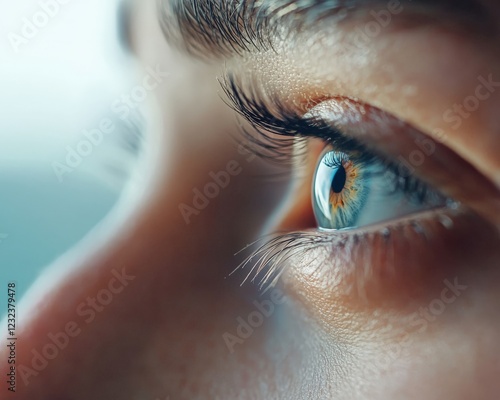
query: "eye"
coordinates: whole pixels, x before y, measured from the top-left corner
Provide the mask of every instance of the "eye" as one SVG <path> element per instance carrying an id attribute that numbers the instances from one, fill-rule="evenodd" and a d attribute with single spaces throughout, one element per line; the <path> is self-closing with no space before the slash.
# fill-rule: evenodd
<path id="1" fill-rule="evenodd" d="M 316 169 L 312 193 L 313 208 L 318 225 L 322 228 L 329 229 L 339 229 L 353 227 L 356 223 L 360 211 L 365 206 L 369 190 L 366 180 L 363 176 L 365 172 L 348 157 L 347 154 L 328 149 L 322 156 Z"/>
<path id="2" fill-rule="evenodd" d="M 459 209 L 477 213 L 489 220 L 496 220 L 498 189 L 466 160 L 444 143 L 443 131 L 425 132 L 379 108 L 347 97 L 333 97 L 306 102 L 303 98 L 292 104 L 284 103 L 280 97 L 260 92 L 259 88 L 250 88 L 233 75 L 229 75 L 221 82 L 229 104 L 251 124 L 250 128 L 242 126 L 242 132 L 249 149 L 262 157 L 298 169 L 305 160 L 306 177 L 295 204 L 302 210 L 300 219 L 287 217 L 282 227 L 293 230 L 317 228 L 334 231 L 383 224 L 383 228 L 429 215 L 429 211 L 441 211 L 445 214 L 452 213 Z M 317 146 L 311 152 L 307 144 L 312 142 L 328 146 L 316 164 Z"/>
<path id="3" fill-rule="evenodd" d="M 313 180 L 312 201 L 315 217 L 319 227 L 325 229 L 344 229 L 360 227 L 398 218 L 433 208 L 444 207 L 447 203 L 446 199 L 400 169 L 395 169 L 373 156 L 362 152 L 355 155 L 350 155 L 344 152 L 336 151 L 331 146 L 327 146 L 320 157 Z"/>

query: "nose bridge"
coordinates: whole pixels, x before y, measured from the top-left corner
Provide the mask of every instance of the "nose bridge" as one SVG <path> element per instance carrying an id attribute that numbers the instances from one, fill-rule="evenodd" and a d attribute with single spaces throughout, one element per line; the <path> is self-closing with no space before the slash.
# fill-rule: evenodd
<path id="1" fill-rule="evenodd" d="M 228 137 L 221 135 L 219 130 L 202 130 L 205 112 L 192 125 L 183 123 L 190 115 L 177 113 L 177 117 L 170 118 L 166 109 L 157 132 L 151 136 L 159 149 L 148 171 L 157 176 L 152 179 L 145 177 L 144 193 L 125 207 L 126 199 L 98 230 L 91 232 L 83 243 L 45 272 L 28 298 L 20 320 L 18 357 L 19 398 L 51 398 L 62 393 L 72 393 L 72 386 L 85 379 L 101 382 L 94 375 L 95 364 L 99 363 L 98 369 L 105 375 L 109 368 L 133 368 L 119 364 L 142 358 L 147 347 L 149 334 L 158 330 L 167 336 L 183 329 L 178 321 L 188 315 L 201 321 L 200 326 L 210 325 L 216 310 L 200 315 L 198 304 L 221 304 L 220 298 L 231 299 L 222 303 L 238 309 L 244 291 L 229 296 L 239 282 L 224 280 L 237 264 L 234 254 L 243 247 L 241 223 L 235 223 L 235 216 L 248 209 L 251 201 L 244 190 L 252 191 L 251 185 L 241 185 L 251 171 Z M 175 138 L 190 136 L 196 140 L 196 136 L 207 135 L 213 137 L 202 146 L 187 140 L 183 143 L 176 142 Z M 194 210 L 187 222 L 181 204 Z M 68 366 L 75 369 L 76 376 L 68 379 Z M 170 152 L 175 154 L 167 164 L 163 158 Z M 218 146 L 221 140 L 231 144 Z M 175 116 L 175 106 L 171 110 Z"/>

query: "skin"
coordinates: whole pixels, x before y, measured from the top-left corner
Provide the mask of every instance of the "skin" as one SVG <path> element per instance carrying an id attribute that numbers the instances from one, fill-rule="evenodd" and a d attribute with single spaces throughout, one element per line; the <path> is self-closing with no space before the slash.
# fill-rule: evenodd
<path id="1" fill-rule="evenodd" d="M 282 42 L 278 55 L 261 54 L 200 62 L 168 45 L 157 26 L 149 22 L 156 18 L 154 5 L 136 2 L 131 27 L 132 49 L 144 66 L 160 64 L 173 75 L 156 92 L 158 116 L 146 145 L 151 154 L 141 196 L 123 204 L 102 227 L 52 267 L 37 281 L 19 310 L 17 364 L 33 368 L 33 350 L 40 352 L 51 340 L 48 335 L 71 331 L 74 335 L 56 357 L 30 376 L 18 374 L 17 398 L 22 399 L 368 399 L 497 399 L 500 368 L 499 274 L 498 197 L 491 196 L 491 202 L 474 204 L 475 216 L 452 216 L 454 229 L 447 229 L 429 214 L 418 220 L 434 235 L 427 242 L 410 230 L 400 232 L 410 240 L 393 245 L 400 256 L 391 261 L 386 253 L 376 253 L 384 245 L 379 237 L 369 244 L 373 250 L 362 252 L 374 269 L 370 274 L 360 274 L 364 260 L 347 252 L 328 258 L 326 246 L 287 261 L 287 271 L 279 287 L 286 299 L 274 302 L 272 313 L 245 339 L 229 347 L 223 334 L 236 335 L 240 317 L 247 321 L 257 302 L 276 300 L 272 291 L 262 295 L 252 283 L 240 286 L 245 274 L 229 275 L 243 258 L 234 255 L 263 232 L 311 228 L 310 191 L 312 175 L 322 146 L 310 144 L 305 171 L 290 190 L 286 183 L 271 183 L 254 178 L 276 169 L 238 149 L 230 134 L 236 131 L 235 115 L 220 99 L 220 88 L 215 78 L 220 75 L 225 61 L 230 70 L 250 77 L 256 86 L 265 84 L 270 91 L 291 104 L 301 104 L 304 97 L 346 96 L 385 110 L 431 137 L 437 128 L 445 132 L 445 144 L 489 181 L 500 186 L 499 121 L 500 91 L 494 91 L 456 130 L 442 120 L 443 112 L 476 91 L 477 77 L 492 74 L 500 81 L 499 39 L 492 37 L 478 45 L 474 36 L 467 38 L 455 31 L 437 32 L 430 29 L 383 34 L 367 49 L 352 50 L 342 59 L 330 40 L 348 40 L 354 26 L 319 36 L 310 49 L 300 37 L 293 46 Z M 226 170 L 229 161 L 237 161 L 240 171 L 211 203 L 187 225 L 178 208 L 193 201 L 193 188 L 203 188 L 211 179 L 208 172 Z M 89 303 L 102 289 L 116 289 L 109 304 Z M 125 273 L 129 278 L 121 289 L 113 273 Z M 493 4 L 491 15 L 500 26 L 500 14 Z M 461 285 L 453 292 L 448 283 L 456 281 Z M 342 248 L 338 236 L 330 242 Z M 457 176 L 447 177 L 460 187 Z M 2 348 L 2 360 L 9 356 Z M 9 372 L 3 364 L 1 374 Z"/>

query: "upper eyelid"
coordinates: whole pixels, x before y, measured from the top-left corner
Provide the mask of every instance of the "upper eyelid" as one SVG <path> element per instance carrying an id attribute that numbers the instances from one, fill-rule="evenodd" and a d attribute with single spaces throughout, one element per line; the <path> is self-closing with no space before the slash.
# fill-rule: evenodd
<path id="1" fill-rule="evenodd" d="M 258 137 L 253 136 L 252 132 L 242 131 L 248 140 L 255 145 L 251 151 L 262 157 L 282 164 L 290 161 L 296 166 L 295 159 L 302 160 L 307 154 L 307 146 L 303 147 L 304 154 L 300 151 L 295 140 L 285 140 L 289 137 L 313 138 L 322 140 L 338 151 L 349 154 L 360 162 L 367 163 L 377 162 L 385 166 L 385 172 L 392 172 L 396 178 L 395 185 L 409 196 L 424 197 L 429 188 L 425 182 L 412 176 L 406 176 L 402 174 L 398 165 L 387 155 L 380 151 L 370 149 L 360 140 L 348 136 L 321 120 L 310 117 L 302 117 L 290 109 L 286 109 L 277 98 L 272 101 L 274 107 L 278 110 L 273 114 L 263 100 L 255 93 L 253 97 L 247 96 L 244 90 L 237 85 L 236 81 L 229 76 L 222 84 L 224 90 L 229 98 L 233 108 L 241 115 L 249 121 L 256 130 Z M 264 131 L 269 131 L 278 135 L 277 140 L 270 136 Z"/>
<path id="2" fill-rule="evenodd" d="M 284 163 L 288 162 L 292 153 L 294 157 L 300 158 L 303 154 L 298 147 L 296 138 L 315 138 L 324 140 L 346 152 L 368 151 L 359 140 L 344 135 L 333 127 L 326 124 L 321 119 L 305 118 L 297 113 L 298 112 L 287 107 L 276 97 L 264 102 L 264 95 L 254 90 L 253 94 L 247 94 L 245 89 L 238 84 L 232 75 L 228 75 L 220 82 L 223 90 L 229 100 L 229 106 L 249 122 L 257 132 L 258 137 L 253 133 L 243 129 L 243 133 L 249 143 L 256 146 L 250 150 L 265 158 Z M 273 110 L 269 107 L 268 103 L 272 105 Z M 279 137 L 270 136 L 274 134 Z"/>
<path id="3" fill-rule="evenodd" d="M 403 157 L 414 148 L 415 142 L 418 138 L 432 140 L 429 136 L 410 125 L 403 124 L 396 118 L 385 115 L 386 129 L 394 130 L 392 134 L 384 139 L 391 138 L 393 150 L 389 151 L 373 136 L 369 135 L 361 141 L 354 131 L 347 135 L 338 131 L 331 125 L 322 126 L 320 119 L 313 124 L 308 120 L 303 118 L 284 104 L 278 98 L 266 99 L 253 85 L 249 95 L 230 75 L 222 82 L 224 90 L 229 97 L 232 107 L 241 114 L 257 129 L 259 138 L 252 132 L 243 131 L 250 143 L 256 144 L 264 149 L 264 154 L 258 154 L 278 162 L 295 161 L 290 155 L 301 157 L 307 154 L 307 147 L 297 150 L 295 136 L 323 138 L 333 137 L 333 146 L 337 144 L 340 150 L 350 152 L 371 149 L 367 152 L 388 161 L 388 165 L 395 166 L 390 160 L 396 160 L 399 155 Z M 436 188 L 444 195 L 464 204 L 493 223 L 498 225 L 500 201 L 500 194 L 495 185 L 468 162 L 443 144 L 434 141 L 435 151 L 426 158 L 426 162 L 415 171 L 416 176 L 432 187 Z M 380 115 L 370 122 L 370 126 L 381 119 Z M 278 137 L 270 136 L 268 132 L 277 133 Z M 461 176 L 461 182 L 456 182 L 456 175 Z M 342 101 L 352 102 L 348 98 Z M 372 128 L 377 131 L 377 124 Z M 378 113 L 386 114 L 378 109 Z M 269 106 L 275 109 L 274 113 Z"/>
<path id="4" fill-rule="evenodd" d="M 338 0 L 198 0 L 157 0 L 161 27 L 168 40 L 179 45 L 193 55 L 201 57 L 214 56 L 228 57 L 235 54 L 240 55 L 254 51 L 258 52 L 273 48 L 273 43 L 278 35 L 278 31 L 284 29 L 290 33 L 301 31 L 316 26 L 321 21 L 328 19 L 333 23 L 342 21 L 347 17 L 364 16 L 360 11 L 377 10 L 382 7 L 388 8 L 389 0 L 351 0 L 346 2 Z M 457 20 L 481 20 L 483 28 L 487 25 L 488 14 L 478 0 L 400 0 L 401 5 L 419 12 L 419 15 L 429 15 L 434 22 L 442 23 Z"/>

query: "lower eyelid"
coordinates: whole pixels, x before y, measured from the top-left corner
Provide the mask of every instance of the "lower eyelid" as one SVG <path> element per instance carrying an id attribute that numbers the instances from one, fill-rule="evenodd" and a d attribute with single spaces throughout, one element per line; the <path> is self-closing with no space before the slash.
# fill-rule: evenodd
<path id="1" fill-rule="evenodd" d="M 295 286 L 294 293 L 307 293 L 298 300 L 313 308 L 321 307 L 321 318 L 336 319 L 347 313 L 373 310 L 375 308 L 397 308 L 416 301 L 451 276 L 456 276 L 461 269 L 473 270 L 477 257 L 484 258 L 498 240 L 498 231 L 475 215 L 463 210 L 435 210 L 386 226 L 382 225 L 360 230 L 328 232 L 314 231 L 297 232 L 274 239 L 252 254 L 250 262 L 243 269 L 249 278 L 265 289 L 274 284 L 282 277 L 285 284 Z M 475 238 L 474 243 L 470 243 L 472 233 Z M 297 285 L 303 289 L 297 291 Z M 310 290 L 316 294 L 309 295 Z"/>

